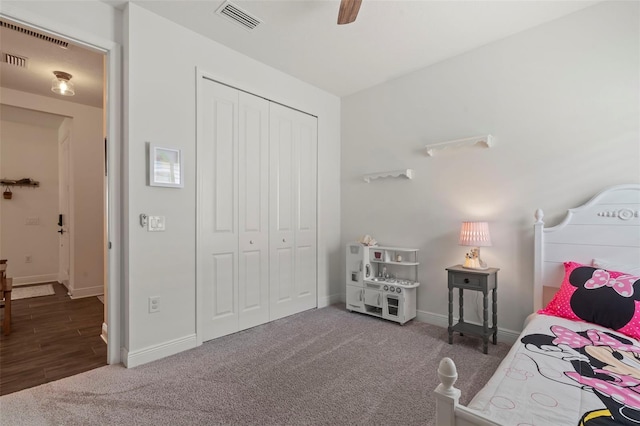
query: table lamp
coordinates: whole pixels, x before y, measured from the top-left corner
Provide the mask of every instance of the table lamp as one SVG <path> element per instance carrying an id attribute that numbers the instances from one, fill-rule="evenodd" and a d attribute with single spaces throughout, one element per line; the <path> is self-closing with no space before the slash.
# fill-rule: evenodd
<path id="1" fill-rule="evenodd" d="M 470 269 L 479 269 L 481 270 L 488 269 L 487 264 L 480 259 L 480 247 L 487 246 L 491 246 L 491 239 L 487 222 L 463 222 L 460 230 L 459 245 L 468 246 L 472 246 L 473 248 L 470 253 L 467 253 L 463 267 Z"/>

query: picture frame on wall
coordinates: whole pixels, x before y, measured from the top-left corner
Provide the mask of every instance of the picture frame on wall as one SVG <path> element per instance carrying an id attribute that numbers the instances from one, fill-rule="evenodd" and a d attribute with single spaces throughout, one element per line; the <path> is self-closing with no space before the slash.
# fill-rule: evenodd
<path id="1" fill-rule="evenodd" d="M 154 186 L 180 188 L 184 188 L 184 174 L 183 161 L 180 149 L 170 148 L 158 146 L 149 142 L 148 160 L 149 176 L 149 185 Z"/>

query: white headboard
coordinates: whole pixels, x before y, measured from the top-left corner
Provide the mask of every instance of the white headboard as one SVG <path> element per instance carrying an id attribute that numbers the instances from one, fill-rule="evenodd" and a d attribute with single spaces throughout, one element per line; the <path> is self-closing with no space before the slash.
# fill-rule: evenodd
<path id="1" fill-rule="evenodd" d="M 559 287 L 563 279 L 564 273 L 563 261 L 574 261 L 585 264 L 590 264 L 593 258 L 597 258 L 630 265 L 640 265 L 640 184 L 628 184 L 611 187 L 599 193 L 582 206 L 569 210 L 564 220 L 557 226 L 544 229 L 543 214 L 541 208 L 535 212 L 536 221 L 534 225 L 534 297 L 533 307 L 535 312 L 543 307 L 543 292 L 545 287 Z"/>

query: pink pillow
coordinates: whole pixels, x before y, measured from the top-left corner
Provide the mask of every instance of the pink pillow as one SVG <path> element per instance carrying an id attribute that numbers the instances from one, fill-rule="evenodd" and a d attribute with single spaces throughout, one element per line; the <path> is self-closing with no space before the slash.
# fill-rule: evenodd
<path id="1" fill-rule="evenodd" d="M 574 262 L 564 262 L 565 272 L 563 281 L 559 290 L 548 305 L 538 313 L 576 320 L 580 320 L 600 325 L 640 340 L 640 277 L 615 271 L 610 271 Z"/>

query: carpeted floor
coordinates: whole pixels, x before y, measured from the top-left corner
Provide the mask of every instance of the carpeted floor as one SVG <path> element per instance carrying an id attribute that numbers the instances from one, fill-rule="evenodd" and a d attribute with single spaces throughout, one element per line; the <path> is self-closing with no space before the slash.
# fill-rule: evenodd
<path id="1" fill-rule="evenodd" d="M 165 425 L 231 424 L 246 425 L 432 425 L 435 404 L 432 392 L 438 383 L 436 370 L 440 359 L 445 356 L 453 358 L 458 367 L 459 379 L 456 386 L 462 390 L 461 403 L 466 403 L 486 382 L 509 349 L 507 344 L 490 345 L 488 355 L 482 354 L 480 339 L 456 336 L 454 345 L 447 345 L 446 329 L 414 321 L 401 325 L 365 315 L 347 312 L 342 305 L 335 305 L 322 309 L 312 310 L 208 342 L 192 350 L 132 369 L 116 366 L 106 366 L 72 377 L 1 397 L 0 424 L 23 425 Z"/>

